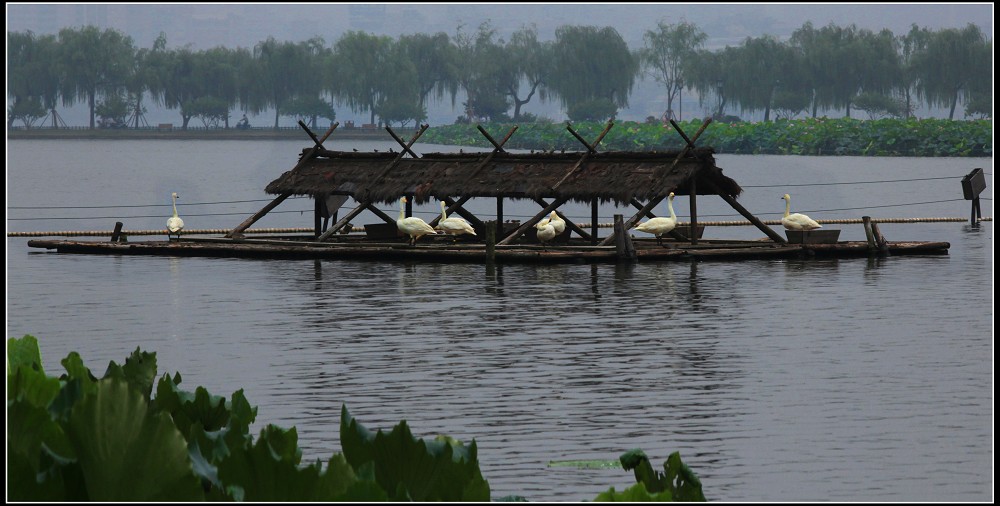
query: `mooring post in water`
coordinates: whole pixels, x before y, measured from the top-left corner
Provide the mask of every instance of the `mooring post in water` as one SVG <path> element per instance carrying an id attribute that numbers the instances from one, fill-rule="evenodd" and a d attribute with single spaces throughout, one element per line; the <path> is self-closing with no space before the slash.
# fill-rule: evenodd
<path id="1" fill-rule="evenodd" d="M 617 258 L 621 261 L 635 262 L 637 259 L 637 254 L 633 243 L 630 236 L 625 228 L 623 215 L 617 214 L 614 217 L 614 226 Z"/>
<path id="2" fill-rule="evenodd" d="M 869 251 L 873 251 L 877 250 L 870 216 L 863 216 L 862 219 L 866 235 Z"/>
<path id="3" fill-rule="evenodd" d="M 885 238 L 881 233 L 878 226 L 877 222 L 872 221 L 871 224 L 872 234 L 878 247 L 878 250 L 881 255 L 888 255 L 889 253 L 888 241 Z"/>
<path id="4" fill-rule="evenodd" d="M 495 250 L 496 234 L 497 230 L 496 226 L 496 222 L 491 221 L 487 221 L 484 228 L 485 236 L 486 262 L 489 267 L 495 262 Z"/>
<path id="5" fill-rule="evenodd" d="M 115 228 L 113 232 L 111 237 L 110 242 L 118 242 L 120 241 L 122 226 L 123 228 L 123 222 L 116 222 Z"/>

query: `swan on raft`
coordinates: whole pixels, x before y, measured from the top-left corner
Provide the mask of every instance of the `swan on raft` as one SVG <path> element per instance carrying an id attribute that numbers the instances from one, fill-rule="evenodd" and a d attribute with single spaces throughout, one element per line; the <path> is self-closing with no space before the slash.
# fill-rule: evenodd
<path id="1" fill-rule="evenodd" d="M 448 217 L 446 213 L 446 205 L 444 201 L 440 201 L 441 211 L 441 218 L 435 229 L 443 232 L 452 236 L 453 240 L 457 240 L 457 236 L 465 234 L 476 235 L 475 231 L 471 225 L 464 219 L 456 217 Z"/>
<path id="2" fill-rule="evenodd" d="M 410 237 L 409 245 L 414 246 L 417 239 L 425 235 L 433 235 L 437 233 L 432 227 L 423 220 L 417 217 L 405 217 L 405 205 L 407 201 L 406 197 L 402 197 L 400 200 L 401 209 L 397 221 L 396 220 L 398 230 Z"/>
<path id="3" fill-rule="evenodd" d="M 167 220 L 168 240 L 172 234 L 176 234 L 179 240 L 180 232 L 184 227 L 184 222 L 178 215 L 176 204 L 176 199 L 180 197 L 178 195 L 175 191 L 172 195 L 173 215 Z"/>
<path id="4" fill-rule="evenodd" d="M 564 219 L 558 215 L 558 213 L 553 209 L 548 220 L 553 226 L 557 235 L 562 234 L 566 227 L 566 223 Z"/>
<path id="5" fill-rule="evenodd" d="M 781 220 L 782 225 L 788 230 L 799 231 L 805 231 L 817 229 L 822 227 L 819 223 L 804 214 L 796 213 L 790 214 L 790 195 L 786 194 L 782 197 L 786 202 L 786 207 L 783 218 Z"/>
<path id="6" fill-rule="evenodd" d="M 554 226 L 551 222 L 549 218 L 545 218 L 536 224 L 536 237 L 542 245 L 544 251 L 546 248 L 546 243 L 556 237 L 557 234 Z"/>
<path id="7" fill-rule="evenodd" d="M 662 246 L 662 236 L 667 234 L 675 228 L 677 224 L 677 219 L 672 204 L 674 194 L 672 191 L 668 196 L 668 209 L 671 217 L 658 217 L 652 218 L 640 224 L 633 227 L 634 230 L 654 234 L 657 239 L 657 243 Z"/>

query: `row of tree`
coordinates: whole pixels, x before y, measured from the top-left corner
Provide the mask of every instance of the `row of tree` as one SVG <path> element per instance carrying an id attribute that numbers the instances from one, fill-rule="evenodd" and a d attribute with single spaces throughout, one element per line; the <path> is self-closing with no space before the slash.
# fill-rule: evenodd
<path id="1" fill-rule="evenodd" d="M 627 105 L 636 81 L 649 76 L 665 90 L 665 118 L 673 116 L 673 105 L 683 89 L 697 92 L 700 103 L 721 118 L 729 111 L 764 113 L 765 120 L 829 110 L 865 110 L 872 116 L 909 117 L 918 103 L 948 108 L 952 120 L 958 103 L 964 103 L 966 116 L 992 115 L 992 42 L 975 26 L 934 31 L 914 26 L 905 35 L 832 25 L 816 28 L 807 22 L 785 42 L 771 36 L 748 38 L 739 45 L 715 50 L 705 49 L 706 34 L 692 23 L 660 24 L 645 33 L 643 48 L 631 49 L 613 27 L 568 26 L 557 28 L 554 41 L 540 41 L 535 27 L 523 27 L 504 40 L 488 21 L 471 32 L 459 26 L 454 37 L 444 33 L 403 35 L 395 38 L 354 31 L 346 32 L 330 47 L 319 37 L 300 42 L 282 42 L 270 37 L 251 48 L 169 49 L 163 32 L 150 48 L 136 48 L 131 38 L 115 30 L 92 27 L 67 28 L 54 35 L 37 35 L 30 31 L 8 33 L 8 126 L 19 120 L 27 126 L 43 119 L 59 127 L 58 105 L 88 104 L 91 129 L 104 120 L 115 126 L 143 127 L 144 99 L 180 113 L 184 128 L 197 116 L 207 125 L 229 125 L 231 110 L 256 115 L 273 109 L 275 128 L 281 116 L 305 117 L 315 126 L 317 118 L 335 119 L 335 102 L 370 117 L 371 123 L 402 124 L 424 121 L 429 101 L 450 98 L 453 107 L 461 90 L 466 99 L 460 121 L 529 121 L 535 118 L 522 110 L 531 100 L 558 100 L 571 120 L 605 120 Z"/>

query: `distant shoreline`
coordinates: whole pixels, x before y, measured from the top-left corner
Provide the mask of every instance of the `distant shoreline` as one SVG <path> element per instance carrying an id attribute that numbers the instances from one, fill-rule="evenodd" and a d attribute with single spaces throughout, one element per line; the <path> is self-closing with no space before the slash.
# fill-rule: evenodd
<path id="1" fill-rule="evenodd" d="M 309 137 L 300 127 L 276 129 L 262 128 L 249 130 L 227 129 L 193 129 L 185 130 L 177 128 L 169 129 L 137 129 L 41 128 L 7 130 L 7 140 L 55 140 L 78 139 L 107 140 L 283 140 L 299 140 L 311 142 Z M 340 127 L 330 137 L 341 140 L 347 139 L 360 140 L 393 140 L 385 128 L 365 129 Z M 394 127 L 393 131 L 402 137 L 409 138 L 415 130 Z M 312 132 L 320 138 L 325 132 L 326 128 L 318 128 Z"/>

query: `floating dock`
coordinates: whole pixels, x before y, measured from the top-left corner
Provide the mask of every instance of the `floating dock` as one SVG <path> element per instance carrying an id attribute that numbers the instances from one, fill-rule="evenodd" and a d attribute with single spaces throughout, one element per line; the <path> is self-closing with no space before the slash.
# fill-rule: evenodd
<path id="1" fill-rule="evenodd" d="M 876 222 L 864 218 L 867 241 L 837 242 L 839 230 L 779 234 L 736 201 L 743 189 L 716 166 L 713 149 L 696 147 L 694 143 L 710 122 L 709 118 L 690 139 L 674 121 L 672 126 L 687 144 L 677 152 L 597 152 L 596 147 L 615 124 L 610 121 L 594 142 L 588 142 L 568 124 L 566 129 L 586 148 L 579 152 L 508 153 L 502 147 L 518 129 L 515 125 L 499 143 L 479 125 L 478 129 L 494 147 L 493 152 L 415 154 L 411 148 L 428 126 L 424 124 L 406 144 L 389 127 L 385 128 L 402 149 L 369 153 L 330 151 L 321 145 L 337 127 L 335 123 L 320 139 L 299 122 L 315 144 L 302 151 L 296 165 L 266 186 L 265 192 L 276 196 L 269 204 L 220 237 L 183 236 L 165 241 L 129 242 L 116 232 L 111 241 L 29 240 L 28 247 L 50 249 L 61 253 L 272 258 L 464 262 L 599 262 L 826 257 L 850 257 L 871 255 L 948 254 L 948 242 L 890 242 L 880 235 Z M 400 204 L 400 216 L 411 217 L 413 204 L 444 202 L 443 214 L 462 216 L 477 233 L 458 237 L 427 235 L 412 242 L 398 231 L 395 218 L 380 210 L 375 204 Z M 721 198 L 767 237 L 756 241 L 701 239 L 704 226 L 698 224 L 697 201 L 700 196 Z M 247 238 L 248 228 L 292 195 L 305 195 L 314 199 L 313 233 Z M 629 231 L 644 218 L 654 218 L 653 209 L 672 195 L 688 196 L 690 221 L 658 239 L 633 239 Z M 611 201 L 638 210 L 630 217 L 615 214 L 613 231 L 604 237 L 599 237 L 598 203 Z M 541 209 L 527 221 L 504 222 L 504 200 L 533 200 Z M 542 245 L 535 236 L 536 224 L 554 214 L 565 220 L 566 229 L 552 241 Z M 578 226 L 559 211 L 559 207 L 568 202 L 591 204 L 590 227 Z M 496 219 L 484 220 L 462 208 L 472 198 L 496 199 Z M 363 234 L 353 234 L 351 221 L 367 210 L 383 221 L 367 225 Z M 341 217 L 340 208 L 350 198 L 358 204 Z M 440 217 L 428 223 L 435 227 Z"/>

